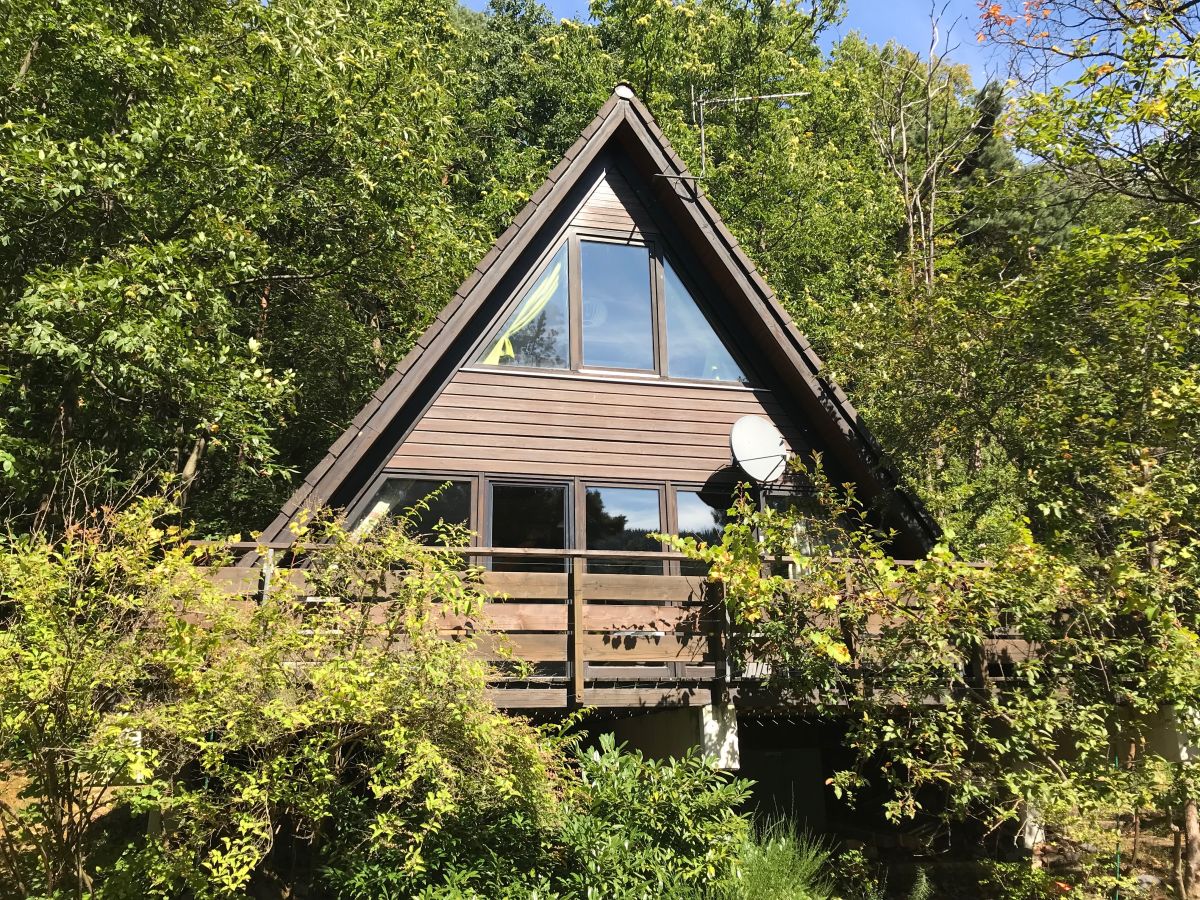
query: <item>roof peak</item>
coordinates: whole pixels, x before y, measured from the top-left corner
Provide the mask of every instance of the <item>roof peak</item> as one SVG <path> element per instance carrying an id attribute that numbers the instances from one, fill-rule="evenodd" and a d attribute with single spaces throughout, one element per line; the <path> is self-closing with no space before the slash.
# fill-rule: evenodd
<path id="1" fill-rule="evenodd" d="M 696 244 L 701 264 L 720 285 L 721 292 L 771 359 L 766 362 L 791 397 L 788 407 L 810 424 L 822 443 L 840 459 L 852 479 L 867 489 L 862 496 L 880 496 L 886 522 L 895 521 L 913 555 L 922 553 L 937 539 L 937 526 L 913 497 L 895 488 L 898 477 L 847 397 L 834 383 L 819 376 L 823 364 L 731 234 L 641 100 L 628 82 L 620 81 L 597 114 L 438 316 L 311 472 L 263 535 L 264 541 L 285 539 L 290 521 L 303 506 L 324 503 L 345 507 L 380 472 L 421 411 L 430 393 L 440 392 L 448 379 L 447 371 L 462 362 L 471 323 L 514 265 L 557 220 L 557 212 L 611 146 L 633 167 L 649 177 L 648 196 L 658 214 L 670 221 L 678 241 Z"/>

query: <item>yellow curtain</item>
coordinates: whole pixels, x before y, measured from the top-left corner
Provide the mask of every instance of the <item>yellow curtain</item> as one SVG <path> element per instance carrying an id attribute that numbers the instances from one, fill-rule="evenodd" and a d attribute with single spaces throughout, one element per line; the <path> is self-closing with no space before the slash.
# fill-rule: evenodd
<path id="1" fill-rule="evenodd" d="M 513 335 L 517 334 L 537 318 L 557 291 L 561 281 L 564 262 L 560 257 L 551 266 L 527 296 L 511 321 L 482 360 L 486 365 L 498 365 L 506 358 L 516 358 L 511 339 Z"/>

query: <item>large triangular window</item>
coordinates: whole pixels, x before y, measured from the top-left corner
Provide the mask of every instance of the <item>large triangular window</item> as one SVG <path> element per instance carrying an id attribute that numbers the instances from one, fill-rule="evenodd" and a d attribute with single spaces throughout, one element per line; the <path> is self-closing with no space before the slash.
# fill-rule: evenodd
<path id="1" fill-rule="evenodd" d="M 478 362 L 488 365 L 511 365 L 536 368 L 568 368 L 570 356 L 568 318 L 567 247 L 563 246 L 554 256 L 543 273 L 525 294 L 516 310 L 491 344 L 486 347 Z"/>
<path id="2" fill-rule="evenodd" d="M 535 282 L 522 295 L 514 312 L 476 360 L 484 365 L 583 371 L 626 371 L 656 374 L 670 379 L 748 383 L 748 379 L 690 289 L 656 248 L 643 242 L 570 238 L 554 255 Z"/>
<path id="3" fill-rule="evenodd" d="M 692 295 L 665 259 L 663 263 L 664 272 L 667 345 L 667 375 L 672 378 L 746 382 L 746 377 Z"/>

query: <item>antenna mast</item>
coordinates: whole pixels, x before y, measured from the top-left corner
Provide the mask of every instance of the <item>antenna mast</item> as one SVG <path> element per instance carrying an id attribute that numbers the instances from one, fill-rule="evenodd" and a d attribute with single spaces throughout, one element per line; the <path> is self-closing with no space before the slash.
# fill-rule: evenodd
<path id="1" fill-rule="evenodd" d="M 706 177 L 707 167 L 706 137 L 704 111 L 707 105 L 738 104 L 744 102 L 766 100 L 784 100 L 809 96 L 810 91 L 758 95 L 742 96 L 735 91 L 734 96 L 722 98 L 707 98 L 703 91 L 697 98 L 694 85 L 690 86 L 692 101 L 693 124 L 699 126 L 702 158 L 702 170 L 698 180 Z"/>

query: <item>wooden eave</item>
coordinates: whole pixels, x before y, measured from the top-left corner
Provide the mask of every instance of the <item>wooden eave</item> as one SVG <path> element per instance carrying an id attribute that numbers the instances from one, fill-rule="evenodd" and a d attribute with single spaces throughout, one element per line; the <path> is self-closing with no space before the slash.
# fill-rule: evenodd
<path id="1" fill-rule="evenodd" d="M 922 555 L 939 536 L 939 529 L 916 499 L 900 488 L 898 476 L 844 392 L 822 373 L 824 365 L 696 184 L 645 106 L 624 86 L 619 86 L 468 278 L 283 507 L 277 518 L 263 531 L 261 539 L 268 543 L 287 541 L 288 525 L 304 506 L 345 506 L 376 475 L 403 440 L 407 428 L 463 361 L 470 345 L 455 347 L 502 279 L 552 222 L 593 162 L 608 148 L 617 146 L 650 183 L 660 208 L 689 243 L 755 343 L 761 348 L 788 394 L 780 398 L 800 410 L 847 475 L 858 485 L 859 496 L 877 507 L 885 524 L 896 529 L 902 552 Z"/>

